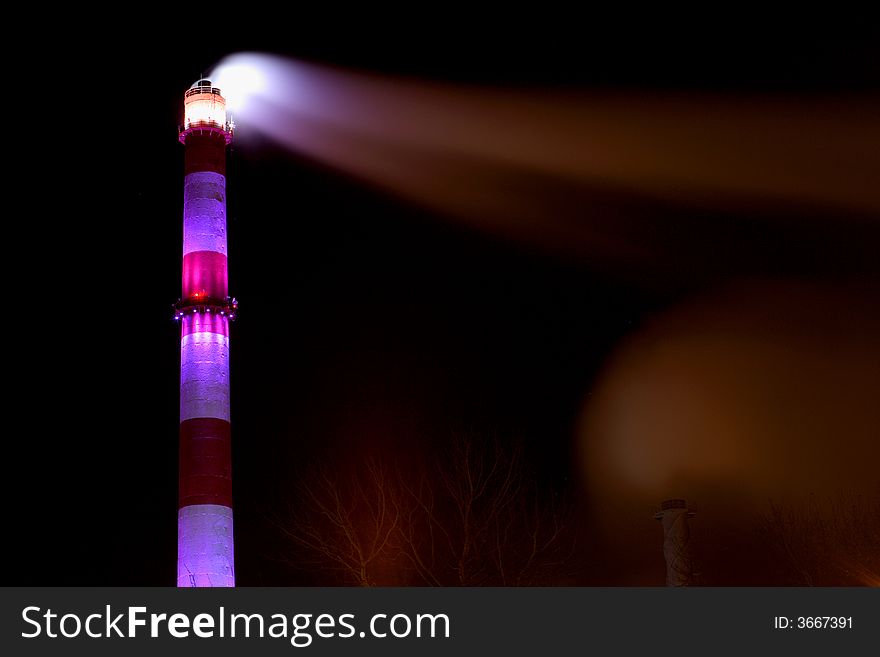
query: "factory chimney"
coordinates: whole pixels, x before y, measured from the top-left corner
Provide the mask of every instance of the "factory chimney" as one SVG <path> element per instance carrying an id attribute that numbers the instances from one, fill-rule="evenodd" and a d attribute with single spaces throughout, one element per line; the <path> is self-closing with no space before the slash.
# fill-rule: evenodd
<path id="1" fill-rule="evenodd" d="M 690 549 L 690 532 L 688 524 L 688 518 L 693 517 L 695 513 L 688 509 L 686 501 L 682 499 L 672 499 L 661 502 L 661 510 L 653 516 L 661 522 L 664 535 L 663 552 L 666 563 L 666 585 L 675 587 L 688 586 L 692 584 L 694 580 L 692 557 Z"/>
<path id="2" fill-rule="evenodd" d="M 196 82 L 184 95 L 184 121 L 179 130 L 179 139 L 185 147 L 183 235 L 182 297 L 175 305 L 174 317 L 180 324 L 180 399 L 177 587 L 232 587 L 235 583 L 231 475 L 229 380 L 229 324 L 236 316 L 237 302 L 228 294 L 226 216 L 226 146 L 232 141 L 233 125 L 227 120 L 226 105 L 220 89 L 204 78 Z"/>

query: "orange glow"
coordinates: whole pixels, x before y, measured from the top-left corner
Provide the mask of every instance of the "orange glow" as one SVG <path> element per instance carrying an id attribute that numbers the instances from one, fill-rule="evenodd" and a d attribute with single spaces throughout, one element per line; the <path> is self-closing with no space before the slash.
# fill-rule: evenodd
<path id="1" fill-rule="evenodd" d="M 584 420 L 583 433 L 594 484 L 600 481 L 647 494 L 646 502 L 676 495 L 686 497 L 699 493 L 697 482 L 735 482 L 736 489 L 760 499 L 811 492 L 831 493 L 843 486 L 876 482 L 875 460 L 865 456 L 879 454 L 876 441 L 877 397 L 880 393 L 880 353 L 874 339 L 880 320 L 869 297 L 810 285 L 768 282 L 724 288 L 708 298 L 686 304 L 655 320 L 620 349 L 591 398 Z"/>
<path id="2" fill-rule="evenodd" d="M 679 306 L 652 320 L 622 345 L 585 401 L 579 437 L 585 479 L 600 535 L 641 564 L 649 558 L 656 536 L 646 518 L 660 500 L 675 496 L 685 498 L 698 509 L 698 526 L 703 535 L 729 547 L 753 539 L 757 522 L 770 501 L 800 508 L 812 495 L 821 502 L 849 492 L 868 494 L 877 485 L 876 465 L 880 452 L 876 429 L 880 416 L 880 351 L 876 339 L 880 326 L 875 293 L 854 287 L 765 281 L 728 286 Z M 869 569 L 856 573 L 866 585 L 876 585 L 878 573 Z M 847 558 L 867 566 L 862 555 L 839 554 L 836 560 Z M 767 546 L 743 547 L 743 554 L 760 554 Z M 725 558 L 723 572 L 731 570 L 730 558 Z"/>

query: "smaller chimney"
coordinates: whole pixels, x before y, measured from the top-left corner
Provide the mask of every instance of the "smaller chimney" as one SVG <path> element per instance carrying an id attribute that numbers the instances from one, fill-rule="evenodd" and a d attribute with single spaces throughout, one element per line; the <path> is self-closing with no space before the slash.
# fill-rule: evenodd
<path id="1" fill-rule="evenodd" d="M 655 519 L 661 521 L 664 534 L 663 552 L 666 562 L 666 585 L 674 587 L 689 586 L 693 580 L 693 568 L 689 544 L 690 536 L 688 519 L 696 514 L 689 510 L 684 499 L 671 499 L 661 502 L 660 511 L 653 515 Z"/>

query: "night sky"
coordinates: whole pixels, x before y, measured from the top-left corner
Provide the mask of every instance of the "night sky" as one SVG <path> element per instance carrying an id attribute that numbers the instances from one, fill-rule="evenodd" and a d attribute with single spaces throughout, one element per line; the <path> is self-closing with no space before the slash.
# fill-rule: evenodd
<path id="1" fill-rule="evenodd" d="M 832 97 L 880 91 L 879 41 L 844 38 L 736 38 L 713 32 L 698 38 L 642 38 L 623 29 L 481 29 L 341 30 L 330 22 L 302 22 L 281 39 L 218 34 L 204 45 L 185 44 L 185 30 L 129 39 L 79 33 L 75 40 L 46 42 L 55 60 L 49 71 L 29 71 L 28 90 L 52 80 L 53 93 L 26 92 L 8 127 L 7 163 L 14 171 L 6 224 L 8 363 L 6 498 L 14 527 L 3 534 L 19 556 L 4 569 L 5 585 L 173 585 L 176 554 L 179 335 L 170 307 L 180 294 L 183 151 L 176 134 L 185 89 L 225 55 L 247 49 L 356 70 L 493 87 L 775 94 Z M 773 280 L 822 285 L 828 296 L 876 321 L 878 218 L 811 207 L 739 212 L 724 208 L 691 208 L 600 189 L 598 212 L 635 213 L 661 257 L 634 267 L 607 267 L 480 231 L 260 139 L 232 145 L 228 162 L 230 289 L 242 306 L 232 330 L 232 422 L 237 577 L 240 585 L 321 584 L 320 580 L 278 562 L 286 548 L 269 520 L 292 495 L 292 482 L 313 457 L 348 459 L 374 445 L 393 451 L 415 444 L 436 444 L 455 431 L 475 431 L 523 441 L 542 486 L 568 493 L 592 509 L 577 440 L 584 403 L 618 349 L 668 311 L 732 282 Z M 579 583 L 632 583 L 623 566 L 605 553 Z M 659 532 L 648 563 L 638 565 L 645 584 L 663 583 Z M 848 324 L 841 322 L 828 333 L 845 344 Z M 877 355 L 877 335 L 865 338 L 870 359 Z M 736 584 L 743 570 L 715 581 Z"/>

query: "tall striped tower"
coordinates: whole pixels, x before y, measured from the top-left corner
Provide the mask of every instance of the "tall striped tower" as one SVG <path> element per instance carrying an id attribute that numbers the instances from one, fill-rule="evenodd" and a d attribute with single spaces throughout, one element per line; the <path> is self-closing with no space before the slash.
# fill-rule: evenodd
<path id="1" fill-rule="evenodd" d="M 232 140 L 232 124 L 227 121 L 225 99 L 209 80 L 198 80 L 186 93 L 184 99 L 184 121 L 178 137 L 185 146 L 185 159 L 182 297 L 175 306 L 175 319 L 181 323 L 178 548 L 177 586 L 182 587 L 234 586 L 233 518 L 232 513 L 229 386 L 229 322 L 235 318 L 237 303 L 228 293 L 225 177 L 226 147 Z"/>

